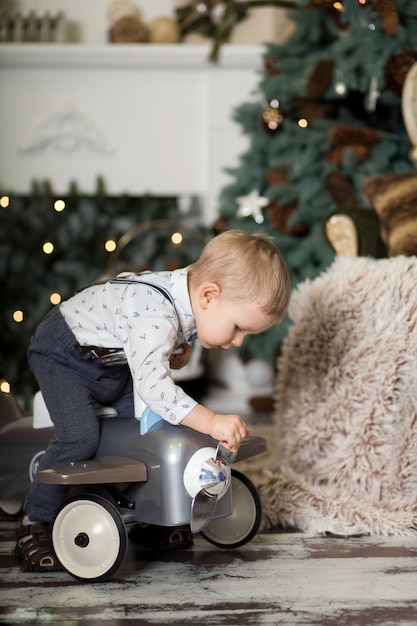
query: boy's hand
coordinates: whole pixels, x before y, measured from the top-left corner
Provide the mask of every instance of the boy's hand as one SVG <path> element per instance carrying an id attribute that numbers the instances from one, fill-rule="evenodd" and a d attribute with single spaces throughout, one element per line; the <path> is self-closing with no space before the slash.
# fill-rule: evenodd
<path id="1" fill-rule="evenodd" d="M 189 362 L 192 352 L 191 345 L 187 343 L 183 343 L 181 347 L 183 352 L 178 352 L 171 354 L 169 361 L 170 361 L 170 368 L 175 370 L 183 368 Z"/>
<path id="2" fill-rule="evenodd" d="M 225 415 L 215 413 L 203 405 L 199 404 L 181 421 L 183 425 L 209 435 L 231 451 L 236 452 L 240 444 L 244 438 L 250 435 L 250 432 L 240 416 L 231 414 Z"/>
<path id="3" fill-rule="evenodd" d="M 238 449 L 240 444 L 244 438 L 250 435 L 250 433 L 241 417 L 237 415 L 227 415 L 215 414 L 212 421 L 210 436 L 218 441 L 232 452 L 236 452 Z"/>

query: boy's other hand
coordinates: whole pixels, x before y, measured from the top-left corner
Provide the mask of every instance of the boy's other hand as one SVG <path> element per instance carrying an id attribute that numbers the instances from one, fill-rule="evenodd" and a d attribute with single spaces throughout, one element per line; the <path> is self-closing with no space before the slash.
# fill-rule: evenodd
<path id="1" fill-rule="evenodd" d="M 179 351 L 171 354 L 169 361 L 170 361 L 170 367 L 175 370 L 180 369 L 186 366 L 191 358 L 192 350 L 191 345 L 187 343 L 183 343 L 181 347 L 182 351 Z"/>

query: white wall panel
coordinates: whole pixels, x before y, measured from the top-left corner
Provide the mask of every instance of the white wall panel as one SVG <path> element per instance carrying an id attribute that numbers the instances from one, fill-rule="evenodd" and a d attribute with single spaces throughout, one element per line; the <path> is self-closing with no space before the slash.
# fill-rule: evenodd
<path id="1" fill-rule="evenodd" d="M 49 180 L 56 192 L 65 194 L 71 182 L 76 182 L 82 192 L 95 193 L 97 176 L 103 177 L 109 194 L 137 194 L 150 193 L 154 195 L 195 194 L 202 197 L 207 223 L 214 218 L 218 193 L 227 180 L 223 168 L 237 166 L 238 156 L 245 148 L 245 140 L 232 117 L 233 109 L 247 99 L 253 99 L 263 50 L 254 46 L 225 46 L 220 64 L 215 67 L 207 62 L 208 46 L 87 46 L 27 44 L 18 46 L 5 44 L 0 49 L 0 78 L 2 89 L 0 101 L 0 182 L 4 189 L 24 193 L 29 192 L 33 180 Z"/>

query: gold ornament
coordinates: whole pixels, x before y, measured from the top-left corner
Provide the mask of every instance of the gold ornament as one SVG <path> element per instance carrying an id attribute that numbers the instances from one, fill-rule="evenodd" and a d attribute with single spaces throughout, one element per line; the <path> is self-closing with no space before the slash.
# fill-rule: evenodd
<path id="1" fill-rule="evenodd" d="M 157 17 L 148 24 L 149 30 L 149 39 L 151 43 L 160 44 L 168 44 L 177 43 L 180 38 L 180 31 L 178 23 L 174 19 L 167 17 Z"/>
<path id="2" fill-rule="evenodd" d="M 149 34 L 148 29 L 142 17 L 140 9 L 130 0 L 114 0 L 111 4 L 108 10 L 108 14 L 111 24 L 109 35 L 111 43 L 142 43 L 148 41 Z"/>
<path id="3" fill-rule="evenodd" d="M 148 29 L 144 22 L 139 18 L 135 16 L 124 16 L 117 20 L 112 26 L 110 30 L 110 39 L 112 43 L 144 43 L 148 41 L 149 35 Z"/>
<path id="4" fill-rule="evenodd" d="M 273 133 L 279 129 L 284 119 L 279 107 L 279 102 L 274 98 L 264 110 L 261 117 L 263 126 L 268 132 Z"/>

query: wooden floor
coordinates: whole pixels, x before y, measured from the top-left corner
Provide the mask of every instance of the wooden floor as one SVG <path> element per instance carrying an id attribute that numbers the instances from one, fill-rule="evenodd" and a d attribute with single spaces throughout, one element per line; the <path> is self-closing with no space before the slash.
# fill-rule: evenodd
<path id="1" fill-rule="evenodd" d="M 146 626 L 229 626 L 417 626 L 417 538 L 352 538 L 308 537 L 302 534 L 278 531 L 258 534 L 250 543 L 235 551 L 218 549 L 197 535 L 193 548 L 171 553 L 156 552 L 130 541 L 126 560 L 110 581 L 93 584 L 79 582 L 64 572 L 41 574 L 24 572 L 13 552 L 15 541 L 14 534 L 19 520 L 4 516 L 0 518 L 0 624 L 7 625 L 59 624 L 63 626 Z M 248 416 L 248 423 L 259 423 L 259 417 Z M 219 398 L 224 411 L 225 398 Z"/>
<path id="2" fill-rule="evenodd" d="M 20 563 L 13 554 L 14 534 L 18 521 L 3 517 L 0 522 L 0 624 L 17 625 L 57 624 L 91 626 L 102 624 L 107 626 L 134 625 L 253 626 L 257 625 L 354 626 L 415 626 L 417 622 L 417 540 L 413 538 L 309 538 L 299 533 L 278 532 L 258 535 L 247 545 L 236 551 L 221 550 L 210 545 L 201 537 L 196 537 L 194 548 L 172 553 L 156 553 L 130 542 L 126 560 L 110 581 L 93 584 L 79 582 L 64 572 L 39 574 L 22 571 Z"/>

